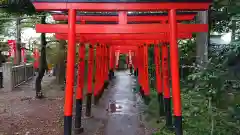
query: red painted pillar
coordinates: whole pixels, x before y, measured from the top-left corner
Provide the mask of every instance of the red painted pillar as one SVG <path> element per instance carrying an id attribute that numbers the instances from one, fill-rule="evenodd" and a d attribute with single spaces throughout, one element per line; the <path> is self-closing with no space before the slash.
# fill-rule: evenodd
<path id="1" fill-rule="evenodd" d="M 118 18 L 119 16 L 119 24 L 127 24 L 127 12 L 125 11 L 121 11 L 117 12 L 119 13 Z"/>
<path id="2" fill-rule="evenodd" d="M 100 58 L 99 63 L 99 90 L 97 98 L 98 101 L 102 96 L 104 90 L 105 74 L 105 65 L 106 67 L 105 62 L 105 50 L 104 45 L 100 44 L 99 50 L 100 50 L 98 58 L 99 57 L 100 57 L 99 60 Z"/>
<path id="3" fill-rule="evenodd" d="M 109 80 L 112 80 L 114 71 L 113 70 L 113 64 L 114 60 L 113 62 L 113 56 L 114 56 L 112 52 L 113 52 L 113 47 L 111 46 L 109 46 L 109 50 L 108 55 L 109 53 L 108 57 L 109 61 L 108 59 L 109 63 L 109 75 L 108 76 Z"/>
<path id="4" fill-rule="evenodd" d="M 133 69 L 132 65 L 133 61 L 132 51 L 130 49 L 129 54 L 129 58 L 128 56 L 129 60 L 128 58 L 129 63 L 128 63 L 130 71 L 131 76 L 133 73 Z"/>
<path id="5" fill-rule="evenodd" d="M 15 40 L 8 40 L 9 49 L 8 53 L 9 52 L 8 58 L 9 57 L 13 56 L 12 55 L 13 49 L 13 41 Z"/>
<path id="6" fill-rule="evenodd" d="M 16 41 L 14 39 L 13 44 L 13 48 L 14 60 L 14 64 L 17 64 L 17 58 L 16 45 Z"/>
<path id="7" fill-rule="evenodd" d="M 105 77 L 104 84 L 103 93 L 104 91 L 108 86 L 109 84 L 109 46 L 107 45 L 105 45 L 105 51 L 104 55 L 105 65 Z"/>
<path id="8" fill-rule="evenodd" d="M 132 67 L 134 74 L 135 77 L 135 52 L 133 50 L 131 58 L 132 63 Z"/>
<path id="9" fill-rule="evenodd" d="M 132 63 L 131 61 L 132 64 L 132 67 L 136 66 L 135 65 L 135 52 L 133 50 L 131 58 Z"/>
<path id="10" fill-rule="evenodd" d="M 116 54 L 115 50 L 112 50 L 112 56 L 113 62 L 112 63 L 113 71 L 115 71 L 116 65 Z"/>
<path id="11" fill-rule="evenodd" d="M 150 90 L 149 82 L 148 71 L 148 46 L 145 44 L 143 47 L 144 63 L 143 61 L 144 65 L 143 64 L 144 68 L 143 66 L 144 70 L 143 68 L 144 72 L 144 80 L 143 78 L 144 82 L 144 92 L 146 104 L 150 103 L 149 102 Z"/>
<path id="12" fill-rule="evenodd" d="M 23 64 L 24 63 L 28 62 L 26 61 L 25 48 L 21 48 L 22 60 Z"/>
<path id="13" fill-rule="evenodd" d="M 80 44 L 79 46 L 79 50 L 78 52 L 79 56 L 78 69 L 77 88 L 76 93 L 76 107 L 75 124 L 75 133 L 77 133 L 78 134 L 83 132 L 83 129 L 81 124 L 82 108 L 83 95 L 84 79 L 84 67 L 85 59 L 84 61 L 85 55 L 85 46 L 84 44 Z"/>
<path id="14" fill-rule="evenodd" d="M 164 108 L 163 101 L 164 103 L 163 98 L 162 82 L 162 79 L 160 65 L 160 48 L 158 44 L 157 43 L 154 47 L 154 61 L 155 65 L 156 81 L 156 87 L 158 94 L 159 111 L 159 115 L 162 116 L 164 115 Z"/>
<path id="15" fill-rule="evenodd" d="M 127 68 L 129 68 L 129 55 L 126 55 L 126 61 L 125 59 L 126 63 Z"/>
<path id="16" fill-rule="evenodd" d="M 91 115 L 91 111 L 92 97 L 92 93 L 93 77 L 93 68 L 94 64 L 93 66 L 94 52 L 93 45 L 89 45 L 88 63 L 88 78 L 87 85 L 88 83 L 87 88 L 87 92 L 86 107 L 86 111 L 85 115 L 88 117 L 92 116 Z"/>
<path id="17" fill-rule="evenodd" d="M 113 50 L 112 46 L 109 46 L 109 69 L 111 70 L 113 68 L 112 64 L 113 60 L 112 53 L 112 48 Z"/>
<path id="18" fill-rule="evenodd" d="M 73 98 L 73 94 L 74 76 L 75 56 L 76 48 L 76 24 L 75 26 L 76 18 L 76 10 L 74 9 L 69 9 L 68 24 L 69 29 L 68 30 L 68 39 L 67 56 L 67 60 L 66 79 L 66 85 L 65 96 L 64 115 L 64 135 L 71 135 L 72 127 L 72 112 Z"/>
<path id="19" fill-rule="evenodd" d="M 104 60 L 105 58 L 105 81 L 108 81 L 108 68 L 109 70 L 108 63 L 108 47 L 109 46 L 105 45 L 105 52 L 104 56 L 105 54 Z"/>
<path id="20" fill-rule="evenodd" d="M 34 59 L 34 66 L 35 70 L 38 70 L 39 66 L 39 53 L 37 48 L 34 48 L 34 53 L 33 51 Z"/>
<path id="21" fill-rule="evenodd" d="M 116 52 L 116 67 L 118 70 L 119 66 L 119 59 L 120 53 L 118 49 Z"/>
<path id="22" fill-rule="evenodd" d="M 144 58 L 143 51 L 143 47 L 141 44 L 139 47 L 139 57 L 138 61 L 139 75 L 139 80 L 140 90 L 139 90 L 142 97 L 144 98 L 145 94 L 144 96 L 145 93 L 144 84 L 144 77 L 143 79 L 144 75 L 144 68 L 143 70 L 144 66 L 144 60 L 143 56 Z M 140 55 L 141 54 L 143 55 Z"/>
<path id="23" fill-rule="evenodd" d="M 130 49 L 129 54 L 129 67 L 132 67 L 133 61 L 133 53 Z"/>
<path id="24" fill-rule="evenodd" d="M 163 83 L 164 99 L 164 103 L 166 119 L 166 126 L 170 128 L 172 127 L 172 113 L 170 92 L 169 83 L 169 72 L 168 68 L 169 68 L 168 60 L 169 62 L 168 57 L 168 48 L 166 43 L 163 43 L 162 47 L 161 45 L 162 53 L 162 69 Z"/>
<path id="25" fill-rule="evenodd" d="M 110 60 L 111 58 L 111 52 L 110 54 L 111 50 L 111 48 L 108 44 L 107 46 L 107 51 L 106 55 L 107 55 L 106 59 L 107 65 L 107 74 L 106 72 L 107 79 L 109 82 L 112 78 L 111 75 L 112 75 L 111 71 L 112 69 Z"/>
<path id="26" fill-rule="evenodd" d="M 36 64 L 35 66 L 36 58 L 36 52 L 34 47 L 33 52 L 33 57 L 34 61 L 33 64 L 35 70 L 36 68 Z"/>
<path id="27" fill-rule="evenodd" d="M 176 15 L 176 11 L 175 9 L 171 9 L 169 13 L 170 32 L 170 60 L 171 66 L 172 84 L 172 91 L 173 103 L 175 119 L 175 129 L 176 135 L 182 135 L 183 133 L 182 126 L 182 122 L 181 103 L 180 87 L 179 70 L 179 58 L 178 53 L 177 34 L 177 26 Z"/>
<path id="28" fill-rule="evenodd" d="M 101 89 L 100 96 L 101 98 L 104 89 L 105 77 L 105 68 L 106 70 L 105 56 L 106 51 L 105 50 L 105 45 L 102 44 L 101 47 L 101 74 L 102 72 L 101 76 L 101 80 L 100 78 L 101 82 Z"/>
<path id="29" fill-rule="evenodd" d="M 100 89 L 101 89 L 103 81 L 103 46 L 104 45 L 100 44 L 99 49 L 99 85 Z"/>
<path id="30" fill-rule="evenodd" d="M 105 69 L 104 76 L 104 81 L 107 82 L 108 82 L 108 71 L 109 69 L 108 64 L 109 66 L 108 59 L 108 52 L 109 54 L 108 50 L 108 46 L 106 45 L 104 45 L 104 51 L 105 49 L 104 57 L 104 61 L 105 67 L 104 65 Z"/>
<path id="31" fill-rule="evenodd" d="M 14 59 L 13 62 L 15 65 L 16 63 L 16 41 L 14 40 L 8 40 L 8 42 L 10 49 L 9 53 L 10 57 L 12 54 Z"/>
<path id="32" fill-rule="evenodd" d="M 102 73 L 101 69 L 102 71 L 101 67 L 102 69 L 101 65 L 102 61 L 101 60 L 101 45 L 99 44 L 97 44 L 96 51 L 96 65 L 97 67 L 96 72 L 97 76 L 96 85 L 95 86 L 97 91 L 96 92 L 97 95 L 99 95 L 101 87 L 101 76 L 102 75 L 101 71 Z"/>
<path id="33" fill-rule="evenodd" d="M 138 65 L 139 57 L 139 46 L 137 50 L 135 53 L 135 64 L 134 68 L 136 73 L 135 73 L 137 77 L 139 73 L 138 74 L 139 70 L 139 65 L 138 67 L 139 63 Z"/>
<path id="34" fill-rule="evenodd" d="M 141 76 L 142 72 L 141 67 L 142 61 L 141 63 L 142 57 L 143 56 L 139 54 L 143 53 L 141 52 L 142 48 L 142 46 L 139 46 L 138 50 L 138 54 L 137 57 L 138 55 L 137 63 L 138 71 L 139 81 L 140 85 L 142 85 L 141 82 Z"/>
<path id="35" fill-rule="evenodd" d="M 107 58 L 106 60 L 107 54 L 106 56 L 107 52 L 106 45 L 103 45 L 102 52 L 103 50 L 102 56 L 103 60 L 102 64 L 103 64 L 102 68 L 103 66 L 103 87 L 101 92 L 102 94 L 106 86 L 107 76 Z"/>
<path id="36" fill-rule="evenodd" d="M 101 49 L 100 54 L 100 58 L 101 58 L 100 62 L 101 60 L 100 65 L 100 74 L 101 72 L 100 79 L 100 89 L 101 87 L 100 92 L 100 96 L 101 98 L 101 94 L 103 90 L 104 80 L 105 82 L 104 77 L 104 67 L 105 69 L 104 65 L 105 67 L 104 60 L 104 55 L 105 51 L 104 53 L 105 49 L 104 51 L 104 46 L 102 43 L 100 46 L 100 51 Z"/>
<path id="37" fill-rule="evenodd" d="M 95 106 L 97 104 L 99 99 L 100 85 L 100 74 L 101 76 L 100 69 L 100 58 L 101 60 L 100 55 L 100 46 L 98 43 L 96 46 L 96 55 L 95 59 L 96 63 L 95 61 L 96 66 L 95 77 L 94 81 L 95 79 L 94 90 L 94 102 Z"/>

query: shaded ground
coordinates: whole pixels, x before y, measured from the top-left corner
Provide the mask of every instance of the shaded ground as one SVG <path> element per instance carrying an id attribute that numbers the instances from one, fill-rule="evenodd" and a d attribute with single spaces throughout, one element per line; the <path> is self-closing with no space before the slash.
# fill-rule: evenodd
<path id="1" fill-rule="evenodd" d="M 54 78 L 52 77 L 45 76 L 43 80 L 43 87 L 46 91 L 46 95 L 48 98 L 41 100 L 35 99 L 34 82 L 32 81 L 24 84 L 20 87 L 11 92 L 7 91 L 8 87 L 3 88 L 5 89 L 0 89 L 0 135 L 46 135 L 51 134 L 58 135 L 62 135 L 61 130 L 62 132 L 61 119 L 62 113 L 63 95 L 63 91 L 55 85 L 50 85 L 53 81 Z"/>
<path id="2" fill-rule="evenodd" d="M 63 135 L 63 98 L 64 92 L 62 91 L 60 86 L 53 85 L 51 78 L 45 77 L 44 84 L 43 82 L 46 98 L 42 100 L 34 99 L 35 93 L 31 82 L 22 86 L 18 89 L 11 92 L 0 92 L 0 135 Z M 110 84 L 109 89 L 106 90 L 98 106 L 93 106 L 92 111 L 93 118 L 83 118 L 83 125 L 85 132 L 81 135 L 149 135 L 153 134 L 146 129 L 142 121 L 140 108 L 141 100 L 132 90 L 132 86 L 134 85 L 134 81 L 133 77 L 129 76 L 127 72 L 122 71 L 114 74 L 117 76 Z M 85 108 L 83 108 L 83 112 L 85 112 Z"/>

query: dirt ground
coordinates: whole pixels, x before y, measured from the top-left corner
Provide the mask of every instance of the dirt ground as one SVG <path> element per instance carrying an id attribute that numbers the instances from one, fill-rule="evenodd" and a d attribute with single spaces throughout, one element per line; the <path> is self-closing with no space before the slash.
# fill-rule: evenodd
<path id="1" fill-rule="evenodd" d="M 47 81 L 53 81 L 52 78 L 46 78 L 43 83 L 43 88 L 45 89 L 47 98 L 40 100 L 35 98 L 35 94 L 33 82 L 29 82 L 14 90 L 10 92 L 6 90 L 0 90 L 0 135 L 48 135 L 52 134 L 59 135 L 63 134 L 62 130 L 62 126 L 63 102 L 63 97 L 64 93 L 58 86 L 54 85 L 49 85 L 52 83 Z"/>
<path id="2" fill-rule="evenodd" d="M 55 85 L 48 80 L 44 83 L 44 90 L 46 98 L 40 100 L 34 98 L 35 92 L 31 83 L 26 84 L 15 90 L 10 92 L 2 91 L 0 89 L 0 135 L 63 135 L 63 112 L 64 92 L 60 86 Z M 128 72 L 121 71 L 116 73 L 116 78 L 110 83 L 109 87 L 105 92 L 101 100 L 99 105 L 95 106 L 93 104 L 92 113 L 93 117 L 89 118 L 83 117 L 83 121 L 84 133 L 81 135 L 150 135 L 152 134 L 151 130 L 147 129 L 143 122 L 140 107 L 142 103 L 140 97 L 133 92 L 134 78 L 128 75 Z M 83 112 L 86 110 L 83 107 Z"/>

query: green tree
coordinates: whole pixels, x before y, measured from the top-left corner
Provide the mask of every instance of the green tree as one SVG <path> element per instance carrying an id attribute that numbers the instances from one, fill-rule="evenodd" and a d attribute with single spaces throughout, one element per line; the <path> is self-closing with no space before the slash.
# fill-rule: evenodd
<path id="1" fill-rule="evenodd" d="M 9 47 L 7 42 L 0 42 L 0 50 L 3 51 L 8 51 Z"/>
<path id="2" fill-rule="evenodd" d="M 35 10 L 30 0 L 0 0 L 0 8 L 1 8 L 7 12 L 17 14 L 31 14 L 35 13 Z"/>

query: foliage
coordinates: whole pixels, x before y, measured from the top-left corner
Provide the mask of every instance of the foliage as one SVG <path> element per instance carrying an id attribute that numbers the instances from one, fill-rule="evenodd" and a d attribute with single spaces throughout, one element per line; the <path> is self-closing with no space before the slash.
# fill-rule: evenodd
<path id="1" fill-rule="evenodd" d="M 32 55 L 30 54 L 26 54 L 26 59 L 28 63 L 30 63 L 34 62 L 34 59 Z"/>
<path id="2" fill-rule="evenodd" d="M 0 42 L 0 50 L 3 51 L 8 51 L 9 47 L 7 43 L 5 42 Z"/>
<path id="3" fill-rule="evenodd" d="M 227 32 L 229 31 L 231 27 L 231 23 L 230 23 L 233 18 L 239 18 L 240 9 L 239 7 L 240 3 L 239 0 L 215 0 L 215 2 L 213 4 L 211 12 L 211 16 L 210 16 L 212 27 L 212 31 L 223 32 Z"/>
<path id="4" fill-rule="evenodd" d="M 4 28 L 6 23 L 10 21 L 9 20 L 5 18 L 8 18 L 9 16 L 9 14 L 5 12 L 0 9 L 0 33 L 3 33 L 5 29 Z M 6 19 L 1 19 L 4 18 Z"/>
<path id="5" fill-rule="evenodd" d="M 187 78 L 192 81 L 197 81 L 198 79 L 198 83 L 194 85 L 194 89 L 204 94 L 209 97 L 211 97 L 214 102 L 218 103 L 219 101 L 217 100 L 221 100 L 221 95 L 230 93 L 238 91 L 240 87 L 238 85 L 239 81 L 239 72 L 238 74 L 237 70 L 239 67 L 239 61 L 238 59 L 240 55 L 240 47 L 238 42 L 236 42 L 231 44 L 231 45 L 224 48 L 219 52 L 212 54 L 212 55 L 207 66 L 204 70 L 194 70 L 196 71 Z"/>
<path id="6" fill-rule="evenodd" d="M 30 0 L 0 0 L 0 8 L 4 9 L 5 13 L 6 12 L 17 14 L 31 14 L 35 13 L 35 10 Z"/>
<path id="7" fill-rule="evenodd" d="M 126 55 L 120 55 L 119 58 L 119 69 L 125 69 L 124 66 L 126 63 Z"/>
<path id="8" fill-rule="evenodd" d="M 188 95 L 191 94 L 191 100 L 197 103 L 192 107 L 197 109 L 198 123 L 192 121 L 192 123 L 184 122 L 193 128 L 192 129 L 200 129 L 203 131 L 196 131 L 196 133 L 203 134 L 208 131 L 210 131 L 209 126 L 205 125 L 211 125 L 214 127 L 214 131 L 211 131 L 215 134 L 231 135 L 240 133 L 239 124 L 239 99 L 238 101 L 239 95 L 239 73 L 235 70 L 239 68 L 239 64 L 237 59 L 235 59 L 239 57 L 240 48 L 239 43 L 232 43 L 231 45 L 224 48 L 219 52 L 213 52 L 211 57 L 207 66 L 204 70 L 197 69 L 188 77 L 188 86 L 185 85 L 186 90 Z M 211 109 L 212 113 L 208 114 L 204 108 L 210 108 L 206 106 L 210 103 L 212 103 Z M 191 120 L 191 118 L 196 115 L 189 115 L 190 117 L 185 120 Z M 197 97 L 196 95 L 200 96 L 200 101 L 196 102 Z M 194 128 L 191 126 L 200 127 L 201 128 Z M 198 125 L 200 121 L 202 124 L 199 126 Z M 184 112 L 187 109 L 183 108 Z M 194 133 L 191 129 L 192 135 Z M 209 103 L 203 103 L 207 101 Z M 192 84 L 189 82 L 193 82 Z"/>
<path id="9" fill-rule="evenodd" d="M 240 57 L 240 41 L 233 42 L 231 45 L 225 46 L 219 50 L 213 48 L 210 56 L 209 62 L 207 66 L 203 69 L 193 64 L 195 59 L 195 40 L 187 40 L 180 43 L 180 48 L 181 64 L 180 70 L 183 71 L 183 74 L 188 74 L 181 77 L 181 90 L 184 134 L 187 135 L 231 135 L 240 134 L 240 114 L 240 99 L 239 101 L 240 93 L 240 85 L 239 87 L 240 80 L 239 71 L 240 65 L 239 61 Z M 148 107 L 146 120 L 148 120 L 151 126 L 160 129 L 155 135 L 170 135 L 175 134 L 164 127 L 164 118 L 160 118 L 160 123 L 156 125 L 156 118 L 159 119 L 157 106 L 156 105 L 157 100 L 156 91 L 154 87 L 152 87 L 151 103 Z M 149 60 L 149 66 L 154 68 L 153 60 Z M 152 76 L 150 71 L 148 76 Z M 148 58 L 152 59 L 153 55 Z M 151 48 L 149 54 L 151 55 Z"/>

